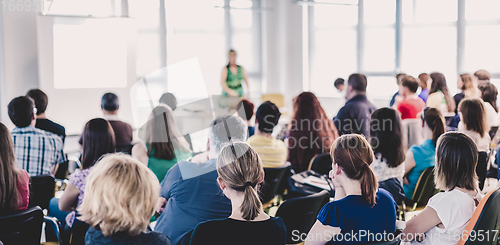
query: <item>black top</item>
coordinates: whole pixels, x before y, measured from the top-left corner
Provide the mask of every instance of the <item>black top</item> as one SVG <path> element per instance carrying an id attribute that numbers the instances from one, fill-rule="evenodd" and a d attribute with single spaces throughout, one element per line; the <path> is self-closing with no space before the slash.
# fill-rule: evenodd
<path id="1" fill-rule="evenodd" d="M 456 105 L 455 112 L 456 114 L 458 111 L 458 106 L 461 100 L 463 100 L 465 96 L 464 92 L 460 92 L 462 93 L 456 93 L 458 94 L 454 95 L 454 100 Z"/>
<path id="2" fill-rule="evenodd" d="M 35 127 L 45 131 L 47 131 L 55 134 L 61 136 L 63 143 L 64 143 L 66 135 L 65 132 L 65 128 L 61 125 L 54 122 L 48 119 L 38 119 L 37 118 Z"/>
<path id="3" fill-rule="evenodd" d="M 367 99 L 366 95 L 357 95 L 352 98 L 348 101 L 345 104 L 339 111 L 334 119 L 334 123 L 340 135 L 351 133 L 363 134 L 368 139 L 370 132 L 370 125 L 371 115 L 377 108 Z"/>
<path id="4" fill-rule="evenodd" d="M 104 236 L 101 230 L 97 230 L 91 226 L 87 232 L 85 238 L 85 245 L 105 245 L 103 244 L 121 245 L 173 245 L 169 239 L 165 234 L 157 232 L 151 232 L 143 233 L 137 236 L 131 236 L 123 232 L 117 233 L 109 237 Z"/>
<path id="5" fill-rule="evenodd" d="M 262 245 L 285 245 L 287 240 L 287 234 L 285 226 L 281 218 L 271 217 L 270 219 L 263 221 L 244 221 L 228 218 L 224 219 L 212 220 L 201 223 L 196 227 L 192 235 L 190 244 L 193 245 L 203 244 L 232 245 L 236 244 L 241 245 L 253 245 L 257 244 Z"/>

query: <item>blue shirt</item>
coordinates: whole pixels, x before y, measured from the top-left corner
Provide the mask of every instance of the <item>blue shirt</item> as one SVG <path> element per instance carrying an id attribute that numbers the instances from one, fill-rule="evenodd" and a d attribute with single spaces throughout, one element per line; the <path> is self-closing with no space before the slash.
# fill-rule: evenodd
<path id="1" fill-rule="evenodd" d="M 412 198 L 417 182 L 424 170 L 435 165 L 435 155 L 436 153 L 434 141 L 430 139 L 426 139 L 421 145 L 415 145 L 411 146 L 409 150 L 413 153 L 413 157 L 415 161 L 415 167 L 411 170 L 407 176 L 409 184 L 407 185 L 403 185 L 405 196 L 410 199 Z"/>
<path id="2" fill-rule="evenodd" d="M 351 195 L 347 196 L 342 199 L 328 203 L 320 211 L 317 218 L 322 224 L 334 227 L 339 227 L 342 233 L 333 241 L 328 242 L 327 244 L 357 244 L 364 243 L 378 239 L 385 233 L 387 238 L 391 238 L 386 234 L 395 233 L 396 214 L 397 206 L 390 193 L 383 189 L 379 189 L 377 193 L 376 203 L 372 208 L 370 203 L 361 195 Z M 378 234 L 382 234 L 375 238 L 371 238 Z M 372 234 L 369 238 L 368 234 Z"/>
<path id="3" fill-rule="evenodd" d="M 348 101 L 345 104 L 339 111 L 336 116 L 333 120 L 336 127 L 340 135 L 352 133 L 363 134 L 367 139 L 369 136 L 371 115 L 377 108 L 367 99 L 366 95 L 357 95 L 352 98 Z"/>
<path id="4" fill-rule="evenodd" d="M 161 232 L 165 234 L 169 237 L 173 244 L 178 244 L 180 240 L 200 223 L 208 220 L 226 218 L 230 216 L 232 211 L 230 200 L 225 197 L 219 187 L 217 182 L 218 174 L 216 170 L 216 159 L 211 159 L 205 163 L 199 164 L 186 161 L 179 162 L 170 169 L 161 184 L 161 191 L 160 195 L 168 200 L 163 212 L 157 220 L 155 231 Z"/>
<path id="5" fill-rule="evenodd" d="M 426 102 L 429 95 L 429 91 L 426 87 L 424 90 L 423 88 L 418 96 L 419 97 L 425 102 Z"/>
<path id="6" fill-rule="evenodd" d="M 391 99 L 390 104 L 391 108 L 393 106 L 395 102 L 395 98 L 399 95 L 399 91 L 395 93 Z M 424 101 L 425 103 L 425 100 Z"/>

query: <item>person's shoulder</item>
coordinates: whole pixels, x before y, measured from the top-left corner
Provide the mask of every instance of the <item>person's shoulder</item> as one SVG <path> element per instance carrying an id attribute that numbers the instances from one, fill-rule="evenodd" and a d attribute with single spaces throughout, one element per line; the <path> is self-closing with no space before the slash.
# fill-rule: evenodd
<path id="1" fill-rule="evenodd" d="M 159 232 L 154 231 L 150 232 L 142 234 L 143 238 L 146 241 L 140 241 L 146 243 L 140 243 L 143 244 L 159 244 L 172 245 L 172 243 L 171 241 L 166 234 Z"/>
<path id="2" fill-rule="evenodd" d="M 62 145 L 62 140 L 60 136 L 51 132 L 36 128 L 34 128 L 33 131 L 36 134 L 45 138 L 54 139 L 56 141 L 61 143 Z"/>
<path id="3" fill-rule="evenodd" d="M 379 188 L 377 192 L 377 197 L 380 199 L 386 200 L 393 201 L 394 199 L 391 193 L 386 190 L 382 188 Z"/>
<path id="4" fill-rule="evenodd" d="M 209 231 L 216 229 L 219 229 L 220 226 L 227 224 L 231 221 L 230 220 L 226 218 L 222 219 L 216 219 L 205 221 L 200 223 L 195 227 L 194 232 L 199 232 L 197 233 Z"/>

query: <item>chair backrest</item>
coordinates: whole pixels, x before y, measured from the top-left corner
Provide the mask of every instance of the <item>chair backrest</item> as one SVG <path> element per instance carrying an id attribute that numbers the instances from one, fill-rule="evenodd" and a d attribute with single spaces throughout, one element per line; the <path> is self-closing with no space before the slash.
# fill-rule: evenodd
<path id="1" fill-rule="evenodd" d="M 498 244 L 498 230 L 500 230 L 500 189 L 496 189 L 491 191 L 486 195 L 483 198 L 476 208 L 471 218 L 462 235 L 458 245 L 462 245 L 469 244 L 467 245 L 478 244 Z M 485 239 L 479 240 L 478 234 L 483 235 Z M 471 235 L 473 239 L 469 239 L 469 234 Z M 489 237 L 485 236 L 489 235 Z"/>
<path id="2" fill-rule="evenodd" d="M 51 175 L 42 175 L 36 176 L 31 177 L 30 184 L 31 191 L 30 192 L 29 207 L 39 206 L 43 209 L 48 209 L 49 203 L 51 198 L 54 197 L 55 191 L 55 178 Z"/>
<path id="3" fill-rule="evenodd" d="M 278 108 L 282 108 L 285 107 L 285 103 L 284 96 L 281 94 L 263 94 L 261 97 L 262 102 L 269 101 L 275 104 Z"/>
<path id="4" fill-rule="evenodd" d="M 289 184 L 288 180 L 292 175 L 291 163 L 289 162 L 287 162 L 285 166 L 286 166 L 286 169 L 283 175 L 277 190 L 277 195 L 281 195 L 284 194 L 285 190 L 288 189 L 289 189 Z"/>
<path id="5" fill-rule="evenodd" d="M 314 157 L 311 161 L 309 169 L 314 171 L 322 175 L 328 175 L 330 170 L 332 169 L 332 161 L 329 153 L 322 153 L 324 154 L 319 154 Z"/>
<path id="6" fill-rule="evenodd" d="M 260 196 L 262 200 L 262 203 L 266 203 L 270 201 L 274 198 L 277 193 L 280 184 L 283 177 L 289 166 L 286 164 L 282 166 L 275 168 L 264 168 L 265 175 L 264 182 L 261 189 Z"/>
<path id="7" fill-rule="evenodd" d="M 430 167 L 426 169 L 425 169 L 421 175 L 416 185 L 416 187 L 413 195 L 412 200 L 418 204 L 418 206 L 425 206 L 431 197 L 439 192 L 440 191 L 436 189 L 434 181 L 434 167 Z"/>
<path id="8" fill-rule="evenodd" d="M 320 210 L 329 200 L 330 195 L 328 191 L 324 190 L 319 193 L 307 196 L 288 199 L 284 202 L 281 205 L 277 210 L 276 217 L 280 217 L 284 222 L 287 232 L 287 244 L 296 244 L 302 241 L 295 241 L 293 234 L 295 234 L 295 230 L 299 231 L 299 234 L 308 233 L 315 222 L 318 214 Z"/>
<path id="9" fill-rule="evenodd" d="M 41 208 L 37 206 L 24 211 L 18 213 L 0 217 L 0 241 L 2 241 L 4 245 L 19 244 L 40 244 L 40 241 L 42 229 L 42 224 L 44 221 L 43 213 Z"/>
<path id="10" fill-rule="evenodd" d="M 422 123 L 421 119 L 404 119 L 402 121 L 403 141 L 405 145 L 409 148 L 412 145 L 418 145 L 422 143 L 423 141 L 422 132 L 421 134 L 422 128 Z"/>

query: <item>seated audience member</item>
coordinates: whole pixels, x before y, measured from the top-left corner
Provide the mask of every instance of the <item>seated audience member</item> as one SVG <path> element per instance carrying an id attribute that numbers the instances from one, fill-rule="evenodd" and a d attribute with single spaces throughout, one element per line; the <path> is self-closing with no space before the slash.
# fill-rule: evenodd
<path id="1" fill-rule="evenodd" d="M 245 120 L 248 127 L 248 138 L 254 135 L 255 133 L 255 129 L 251 124 L 251 119 L 253 118 L 254 112 L 254 104 L 248 100 L 244 99 L 238 103 L 238 104 L 236 108 L 238 114 L 241 118 Z"/>
<path id="2" fill-rule="evenodd" d="M 403 232 L 406 238 L 418 237 L 410 244 L 442 245 L 453 244 L 458 243 L 466 226 L 471 218 L 477 205 L 482 197 L 477 188 L 475 169 L 478 158 L 478 154 L 476 146 L 473 141 L 469 137 L 462 133 L 456 132 L 449 132 L 439 137 L 436 158 L 436 166 L 434 170 L 436 187 L 444 191 L 437 194 L 431 197 L 425 209 L 413 218 L 406 222 L 406 227 Z M 417 235 L 425 233 L 425 237 Z"/>
<path id="3" fill-rule="evenodd" d="M 432 80 L 430 94 L 427 99 L 426 106 L 439 109 L 443 115 L 454 112 L 456 107 L 455 102 L 449 93 L 448 87 L 444 75 L 440 73 L 431 73 L 430 76 Z"/>
<path id="4" fill-rule="evenodd" d="M 173 112 L 177 107 L 177 100 L 175 96 L 171 93 L 169 93 L 167 92 L 162 95 L 159 100 L 159 103 L 162 104 L 169 106 Z"/>
<path id="5" fill-rule="evenodd" d="M 491 76 L 489 72 L 481 69 L 475 72 L 474 75 L 477 79 L 478 85 L 481 84 L 490 82 Z"/>
<path id="6" fill-rule="evenodd" d="M 110 124 L 114 131 L 115 135 L 115 139 L 116 147 L 118 148 L 132 144 L 133 138 L 133 131 L 132 126 L 120 120 L 117 115 L 119 107 L 119 100 L 117 95 L 113 93 L 107 93 L 103 95 L 101 102 L 101 108 L 103 112 L 103 118 L 107 120 Z"/>
<path id="7" fill-rule="evenodd" d="M 25 95 L 33 99 L 35 103 L 35 107 L 37 108 L 36 119 L 36 123 L 35 127 L 58 135 L 62 138 L 63 144 L 66 136 L 64 127 L 46 118 L 45 112 L 48 104 L 48 97 L 42 90 L 38 89 L 32 89 Z"/>
<path id="8" fill-rule="evenodd" d="M 335 196 L 334 201 L 328 203 L 322 208 L 317 217 L 316 223 L 314 224 L 307 237 L 313 237 L 317 239 L 307 239 L 305 245 L 322 244 L 337 244 L 333 241 L 327 240 L 325 234 L 341 234 L 345 238 L 352 234 L 359 234 L 360 230 L 372 234 L 390 234 L 395 232 L 396 216 L 397 205 L 394 201 L 390 193 L 383 189 L 378 189 L 378 184 L 375 175 L 369 166 L 375 157 L 369 144 L 363 136 L 356 134 L 348 134 L 340 137 L 332 145 L 330 154 L 333 161 L 330 176 L 335 186 Z M 357 244 L 366 244 L 369 242 L 374 242 L 373 238 L 357 236 L 359 240 Z M 341 242 L 348 242 L 347 239 Z M 358 146 L 354 148 L 351 146 Z"/>
<path id="9" fill-rule="evenodd" d="M 422 111 L 425 107 L 425 102 L 421 98 L 416 95 L 419 86 L 417 80 L 411 76 L 404 76 L 401 83 L 400 88 L 399 94 L 404 99 L 400 102 L 397 98 L 394 106 L 401 114 L 401 119 L 415 119 Z"/>
<path id="10" fill-rule="evenodd" d="M 498 112 L 497 101 L 498 90 L 497 90 L 496 86 L 491 83 L 487 82 L 489 83 L 483 83 L 479 85 L 479 89 L 481 92 L 481 97 L 484 102 L 484 104 L 488 126 L 493 127 L 499 126 L 500 124 L 499 116 Z"/>
<path id="11" fill-rule="evenodd" d="M 465 98 L 480 98 L 481 96 L 481 92 L 480 92 L 476 83 L 470 74 L 465 73 L 460 75 L 457 82 L 457 86 L 461 91 L 461 92 L 454 95 L 454 98 L 456 106 L 455 112 L 456 114 L 458 110 L 458 106 L 461 100 Z"/>
<path id="12" fill-rule="evenodd" d="M 255 135 L 249 138 L 247 142 L 258 154 L 262 162 L 264 168 L 280 167 L 286 163 L 287 159 L 287 148 L 284 142 L 273 137 L 272 134 L 274 128 L 277 124 L 281 115 L 280 111 L 276 105 L 269 101 L 266 101 L 259 106 L 256 113 Z"/>
<path id="13" fill-rule="evenodd" d="M 77 209 L 81 215 L 80 219 L 91 226 L 88 231 L 85 238 L 85 244 L 118 244 L 171 245 L 169 238 L 164 234 L 157 232 L 147 232 L 149 219 L 154 213 L 159 194 L 159 184 L 154 174 L 140 162 L 127 155 L 117 153 L 105 156 L 96 166 L 88 178 L 86 192 L 82 205 Z"/>
<path id="14" fill-rule="evenodd" d="M 132 150 L 132 156 L 140 161 L 150 168 L 159 180 L 163 180 L 169 169 L 178 162 L 186 160 L 193 156 L 188 143 L 178 129 L 174 119 L 172 110 L 167 105 L 161 104 L 155 108 L 150 115 L 144 131 L 141 129 L 139 134 L 141 139 L 142 139 L 146 142 L 135 144 Z"/>
<path id="15" fill-rule="evenodd" d="M 421 145 L 412 145 L 406 153 L 404 165 L 405 169 L 405 176 L 403 188 L 406 198 L 412 198 L 417 182 L 424 170 L 435 165 L 436 142 L 440 135 L 442 135 L 445 131 L 445 126 L 444 119 L 438 109 L 434 108 L 426 108 L 424 111 L 422 116 L 423 126 L 422 132 L 425 140 Z"/>
<path id="16" fill-rule="evenodd" d="M 340 92 L 342 92 L 344 90 L 345 86 L 344 84 L 345 80 L 342 78 L 337 78 L 334 82 L 334 87 Z"/>
<path id="17" fill-rule="evenodd" d="M 405 158 L 404 145 L 402 138 L 402 128 L 400 116 L 398 112 L 391 108 L 381 108 L 372 113 L 370 128 L 370 141 L 375 157 L 370 166 L 374 173 L 379 183 L 379 187 L 385 189 L 392 194 L 396 203 L 400 203 L 403 201 L 404 197 L 402 181 L 405 171 L 404 165 L 403 163 Z"/>
<path id="18" fill-rule="evenodd" d="M 74 173 L 70 175 L 69 182 L 65 190 L 59 201 L 59 209 L 66 212 L 73 211 L 82 203 L 84 196 L 85 188 L 87 181 L 87 177 L 91 172 L 96 164 L 103 155 L 114 152 L 115 146 L 115 141 L 113 129 L 105 119 L 99 118 L 95 118 L 86 123 L 83 133 L 83 146 L 81 159 L 82 169 L 76 169 Z M 79 222 L 75 219 L 76 213 L 72 212 L 65 217 L 67 226 L 72 227 L 74 222 Z"/>
<path id="19" fill-rule="evenodd" d="M 366 94 L 367 81 L 365 75 L 356 73 L 349 76 L 349 78 L 347 82 L 346 95 L 347 102 L 345 104 L 339 111 L 334 119 L 335 126 L 340 135 L 351 133 L 363 134 L 365 137 L 369 137 L 369 128 L 371 113 L 376 110 L 376 107 L 367 99 Z M 305 105 L 307 111 L 309 109 L 309 105 Z"/>
<path id="20" fill-rule="evenodd" d="M 426 103 L 429 93 L 428 87 L 430 87 L 432 81 L 430 77 L 427 73 L 422 73 L 418 75 L 419 86 L 421 87 L 421 91 L 418 96 Z"/>
<path id="21" fill-rule="evenodd" d="M 396 75 L 396 82 L 399 88 L 400 84 L 401 86 L 402 78 L 407 75 L 404 73 L 400 73 Z M 400 94 L 399 89 L 393 96 L 391 99 L 390 104 L 391 108 L 393 106 L 396 101 L 396 100 Z"/>
<path id="22" fill-rule="evenodd" d="M 217 171 L 219 176 L 217 181 L 224 195 L 230 199 L 232 206 L 232 213 L 228 218 L 203 222 L 196 227 L 193 232 L 190 243 L 191 245 L 204 244 L 232 245 L 233 244 L 249 245 L 260 244 L 278 245 L 279 244 L 285 245 L 287 240 L 287 234 L 285 226 L 281 218 L 271 217 L 264 212 L 262 206 L 257 190 L 259 185 L 264 181 L 264 173 L 261 161 L 257 153 L 248 145 L 242 142 L 234 142 L 226 145 L 222 148 L 217 159 Z"/>
<path id="23" fill-rule="evenodd" d="M 489 135 L 489 128 L 487 124 L 485 111 L 482 99 L 472 98 L 467 98 L 460 102 L 458 111 L 461 119 L 462 119 L 458 126 L 458 131 L 463 133 L 470 137 L 476 145 L 479 152 L 479 159 L 476 170 L 479 180 L 479 188 L 482 190 L 484 186 L 484 182 L 486 177 L 487 167 L 487 153 L 489 150 L 491 139 Z"/>
<path id="24" fill-rule="evenodd" d="M 161 189 L 158 211 L 161 215 L 157 219 L 155 230 L 164 233 L 172 240 L 173 244 L 179 244 L 182 240 L 184 245 L 190 238 L 190 232 L 200 223 L 208 220 L 226 218 L 230 216 L 231 212 L 231 202 L 224 196 L 219 187 L 216 180 L 218 177 L 216 166 L 216 160 L 223 144 L 233 140 L 245 141 L 247 133 L 247 127 L 241 117 L 229 116 L 218 118 L 212 122 L 208 135 L 207 153 L 199 154 L 189 161 L 182 161 L 173 166 L 168 172 L 161 184 Z"/>
<path id="25" fill-rule="evenodd" d="M 328 118 L 317 97 L 312 92 L 302 92 L 293 100 L 293 112 L 288 129 L 289 135 L 285 142 L 288 149 L 288 156 L 287 160 L 291 163 L 293 170 L 297 173 L 307 170 L 310 160 L 317 154 L 328 152 L 332 142 L 338 137 L 338 133 L 332 121 Z"/>
<path id="26" fill-rule="evenodd" d="M 16 168 L 16 160 L 14 152 L 14 146 L 10 132 L 4 124 L 0 123 L 0 167 L 1 171 L 0 182 L 0 215 L 4 215 L 16 211 L 27 209 L 29 202 L 29 178 L 28 173 L 24 170 Z"/>
<path id="27" fill-rule="evenodd" d="M 14 142 L 15 155 L 19 165 L 23 169 L 27 171 L 30 176 L 34 176 L 50 174 L 54 174 L 57 170 L 59 164 L 66 161 L 66 157 L 63 151 L 63 143 L 61 138 L 55 134 L 34 127 L 36 120 L 36 113 L 37 111 L 31 98 L 24 96 L 13 99 L 8 106 L 8 113 L 11 120 L 16 127 L 12 131 L 13 142 Z"/>

